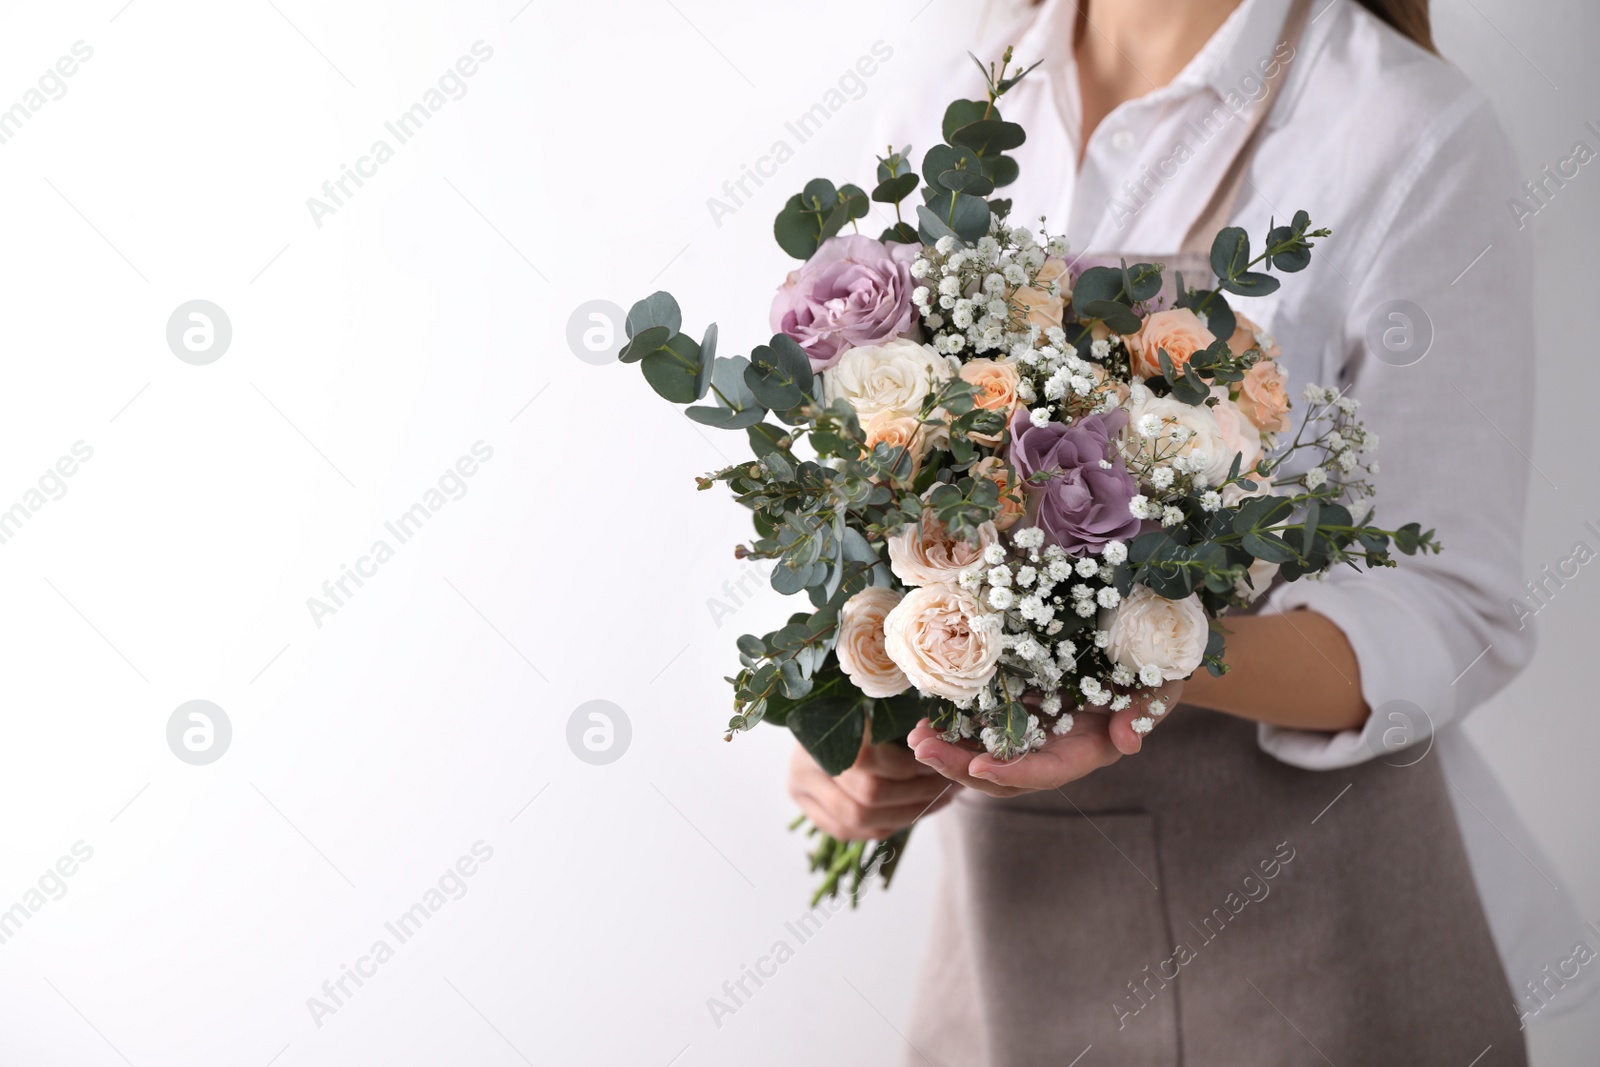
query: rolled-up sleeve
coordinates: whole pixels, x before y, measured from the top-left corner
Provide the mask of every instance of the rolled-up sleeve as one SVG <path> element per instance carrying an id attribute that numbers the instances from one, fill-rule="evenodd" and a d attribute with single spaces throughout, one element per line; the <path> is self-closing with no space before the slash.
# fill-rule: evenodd
<path id="1" fill-rule="evenodd" d="M 1396 176 L 1390 199 L 1354 209 L 1373 214 L 1364 262 L 1340 264 L 1355 293 L 1345 315 L 1338 382 L 1362 403 L 1360 417 L 1379 436 L 1376 522 L 1389 529 L 1413 520 L 1436 530 L 1443 554 L 1397 558 L 1399 566 L 1360 574 L 1342 566 L 1324 580 L 1282 584 L 1268 595 L 1266 613 L 1308 609 L 1324 615 L 1344 632 L 1359 662 L 1359 689 L 1372 713 L 1363 729 L 1326 733 L 1262 725 L 1261 747 L 1284 762 L 1313 770 L 1347 766 L 1415 743 L 1459 719 L 1505 686 L 1533 655 L 1533 625 L 1515 606 L 1521 579 L 1521 541 L 1528 484 L 1541 476 L 1530 459 L 1534 374 L 1531 244 L 1506 200 L 1516 187 L 1514 156 L 1488 105 L 1478 96 L 1430 151 L 1419 151 Z M 1405 330 L 1405 321 L 1387 317 L 1389 309 L 1407 317 L 1418 341 L 1426 330 L 1432 339 L 1424 357 L 1368 346 L 1370 323 Z"/>

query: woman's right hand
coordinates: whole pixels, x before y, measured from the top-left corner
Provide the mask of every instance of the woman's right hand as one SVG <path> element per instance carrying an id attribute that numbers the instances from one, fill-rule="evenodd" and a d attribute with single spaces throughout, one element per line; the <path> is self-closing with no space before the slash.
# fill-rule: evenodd
<path id="1" fill-rule="evenodd" d="M 923 816 L 947 805 L 962 787 L 917 760 L 903 742 L 873 744 L 865 739 L 855 764 L 836 777 L 829 776 L 798 743 L 790 761 L 788 792 L 810 820 L 829 835 L 841 840 L 883 840 Z"/>

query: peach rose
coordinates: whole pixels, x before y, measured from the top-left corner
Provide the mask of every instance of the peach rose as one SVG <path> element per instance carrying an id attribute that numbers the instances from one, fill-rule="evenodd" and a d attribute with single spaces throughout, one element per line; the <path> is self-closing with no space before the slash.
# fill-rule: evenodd
<path id="1" fill-rule="evenodd" d="M 1001 413 L 1007 419 L 1019 403 L 1016 392 L 1021 377 L 1013 363 L 986 358 L 975 358 L 961 365 L 959 378 L 975 388 L 974 402 L 977 407 Z M 990 446 L 998 444 L 1004 430 L 991 434 L 970 434 L 972 440 Z"/>
<path id="2" fill-rule="evenodd" d="M 995 522 L 984 522 L 978 529 L 977 543 L 953 538 L 931 511 L 925 511 L 918 523 L 905 526 L 887 541 L 891 569 L 900 580 L 911 586 L 926 586 L 944 582 L 955 582 L 963 571 L 981 564 L 984 549 L 1000 540 Z"/>
<path id="3" fill-rule="evenodd" d="M 1166 682 L 1185 678 L 1201 665 L 1209 636 L 1208 621 L 1196 594 L 1176 601 L 1162 597 L 1146 586 L 1136 586 L 1117 608 L 1110 623 L 1106 654 L 1113 662 L 1137 673 L 1148 666 L 1157 668 Z"/>
<path id="4" fill-rule="evenodd" d="M 1247 317 L 1235 312 L 1236 328 L 1228 343 L 1232 354 L 1238 355 L 1252 348 L 1259 350 L 1266 359 L 1278 359 L 1281 353 L 1275 340 L 1263 332 L 1260 327 Z"/>
<path id="5" fill-rule="evenodd" d="M 941 584 L 911 590 L 884 620 L 885 651 L 919 691 L 953 700 L 974 699 L 992 677 L 1001 652 L 1000 630 L 987 624 L 988 615 L 975 597 L 953 586 Z"/>
<path id="6" fill-rule="evenodd" d="M 987 478 L 996 484 L 1000 492 L 1001 509 L 994 521 L 997 531 L 1004 532 L 1022 518 L 1026 509 L 1024 495 L 1014 472 L 998 456 L 988 456 L 973 465 L 969 472 L 973 478 Z"/>
<path id="7" fill-rule="evenodd" d="M 1157 351 L 1164 348 L 1176 370 L 1181 371 L 1193 355 L 1213 343 L 1216 339 L 1191 309 L 1181 308 L 1156 312 L 1146 317 L 1139 331 L 1127 339 L 1133 353 L 1132 370 L 1145 379 L 1163 374 Z"/>
<path id="8" fill-rule="evenodd" d="M 911 686 L 907 677 L 885 652 L 883 623 L 886 616 L 902 599 L 901 594 L 885 587 L 873 586 L 852 595 L 840 609 L 836 651 L 841 669 L 866 696 L 876 698 L 895 696 Z"/>
<path id="9" fill-rule="evenodd" d="M 1240 455 L 1240 474 L 1251 471 L 1263 456 L 1260 430 L 1245 417 L 1238 405 L 1229 399 L 1227 389 L 1221 386 L 1212 386 L 1212 396 L 1217 398 L 1217 403 L 1211 406 L 1211 412 L 1217 423 L 1230 470 L 1233 456 Z"/>
<path id="10" fill-rule="evenodd" d="M 895 450 L 904 448 L 912 458 L 911 477 L 915 477 L 927 452 L 929 443 L 925 425 L 920 423 L 917 417 L 902 414 L 892 409 L 884 409 L 873 415 L 862 425 L 866 446 L 869 450 L 881 443 L 889 446 L 892 455 Z"/>
<path id="11" fill-rule="evenodd" d="M 1013 295 L 1013 301 L 1023 307 L 1027 323 L 1038 326 L 1041 330 L 1062 326 L 1066 303 L 1071 297 L 1063 282 L 1067 273 L 1067 261 L 1051 256 L 1041 266 L 1035 278 L 1034 285 L 1021 287 Z"/>
<path id="12" fill-rule="evenodd" d="M 1239 384 L 1238 406 L 1244 416 L 1263 432 L 1280 433 L 1290 429 L 1291 423 L 1289 416 L 1290 402 L 1287 390 L 1287 377 L 1276 362 L 1270 359 L 1255 363 Z"/>

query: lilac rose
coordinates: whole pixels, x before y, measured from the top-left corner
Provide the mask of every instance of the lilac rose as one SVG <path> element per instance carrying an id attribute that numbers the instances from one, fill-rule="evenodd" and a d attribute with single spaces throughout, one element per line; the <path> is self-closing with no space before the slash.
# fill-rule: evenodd
<path id="1" fill-rule="evenodd" d="M 1138 491 L 1136 479 L 1127 471 L 1121 457 L 1112 458 L 1111 443 L 1128 417 L 1120 408 L 1107 414 L 1081 417 L 1069 425 L 1055 422 L 1035 427 L 1026 413 L 1019 413 L 1011 425 L 1010 459 L 1029 496 L 1030 512 L 1050 543 L 1058 544 L 1071 555 L 1099 551 L 1107 541 L 1131 538 L 1140 532 L 1141 522 L 1129 512 L 1129 502 Z M 1041 470 L 1053 473 L 1042 485 L 1025 481 Z"/>
<path id="2" fill-rule="evenodd" d="M 921 246 L 897 243 L 887 244 L 859 234 L 827 238 L 807 262 L 790 274 L 776 296 L 770 312 L 770 327 L 793 338 L 809 355 L 814 371 L 830 367 L 847 348 L 881 343 L 907 333 L 912 323 L 911 293 L 914 287 L 909 268 Z"/>

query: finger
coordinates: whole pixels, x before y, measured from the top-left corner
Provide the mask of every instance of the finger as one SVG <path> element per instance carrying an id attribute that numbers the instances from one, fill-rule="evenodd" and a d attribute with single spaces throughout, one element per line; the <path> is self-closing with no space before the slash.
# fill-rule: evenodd
<path id="1" fill-rule="evenodd" d="M 917 743 L 915 751 L 919 760 L 937 768 L 941 774 L 949 780 L 995 797 L 1008 797 L 1017 795 L 1019 790 L 971 775 L 969 769 L 975 757 L 972 750 L 946 742 L 931 732 Z"/>
<path id="2" fill-rule="evenodd" d="M 1109 729 L 1112 742 L 1121 754 L 1130 755 L 1140 751 L 1145 737 L 1149 735 L 1175 704 L 1182 690 L 1182 681 L 1165 683 L 1154 689 L 1139 689 L 1132 694 L 1133 701 L 1128 708 L 1112 714 Z"/>
<path id="3" fill-rule="evenodd" d="M 834 821 L 850 829 L 855 838 L 866 836 L 886 836 L 914 822 L 930 809 L 942 797 L 937 796 L 918 803 L 876 806 L 862 804 L 831 783 L 829 787 L 813 794 Z"/>
<path id="4" fill-rule="evenodd" d="M 1076 780 L 1117 761 L 1122 754 L 1113 744 L 1104 724 L 1104 717 L 1085 713 L 1078 716 L 1071 731 L 1065 735 L 1052 736 L 1042 748 L 1015 760 L 1003 761 L 986 754 L 974 758 L 970 766 L 971 773 L 996 785 L 1024 791 L 1052 789 Z"/>
<path id="5" fill-rule="evenodd" d="M 836 784 L 853 799 L 867 806 L 887 806 L 930 802 L 942 792 L 947 782 L 931 768 L 924 774 L 905 779 L 894 779 L 852 766 L 835 779 Z"/>
<path id="6" fill-rule="evenodd" d="M 907 744 L 898 742 L 867 745 L 858 757 L 855 767 L 864 769 L 886 778 L 902 780 L 929 776 L 935 773 L 933 769 L 918 762 Z"/>

